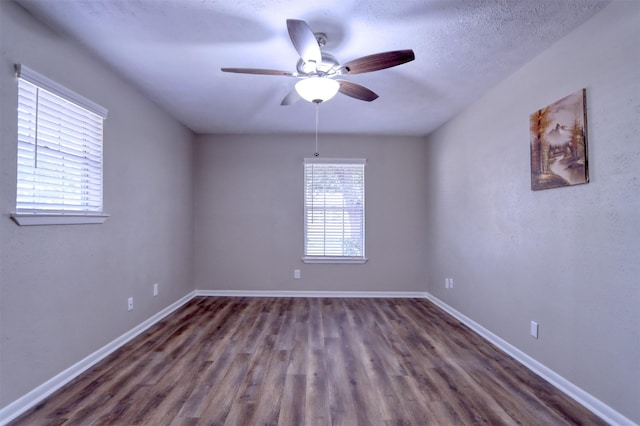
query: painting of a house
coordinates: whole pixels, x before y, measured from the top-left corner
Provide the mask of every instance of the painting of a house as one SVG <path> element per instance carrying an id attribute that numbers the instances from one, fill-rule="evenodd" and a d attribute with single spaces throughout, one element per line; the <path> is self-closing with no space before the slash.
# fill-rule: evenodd
<path id="1" fill-rule="evenodd" d="M 588 178 L 585 98 L 586 90 L 582 89 L 559 100 L 552 104 L 537 111 L 530 116 L 531 178 L 531 190 L 538 190 L 587 183 Z"/>

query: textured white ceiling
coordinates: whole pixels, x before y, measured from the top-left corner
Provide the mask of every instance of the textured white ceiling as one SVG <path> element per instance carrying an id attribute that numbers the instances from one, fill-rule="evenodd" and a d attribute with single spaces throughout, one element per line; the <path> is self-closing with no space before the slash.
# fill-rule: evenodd
<path id="1" fill-rule="evenodd" d="M 292 89 L 297 79 L 287 77 L 222 73 L 220 67 L 267 68 L 294 71 L 298 56 L 290 42 L 285 21 L 289 18 L 305 20 L 314 31 L 326 33 L 329 39 L 325 49 L 342 63 L 371 53 L 412 48 L 417 60 L 394 68 L 345 77 L 376 92 L 381 97 L 370 103 L 339 95 L 320 106 L 320 131 L 327 133 L 424 135 L 438 127 L 549 46 L 603 8 L 610 0 L 310 0 L 297 2 L 279 0 L 17 0 L 25 9 L 60 33 L 75 38 L 177 119 L 197 133 L 273 133 L 312 132 L 315 128 L 315 105 L 302 101 L 290 106 L 280 106 L 280 101 Z"/>

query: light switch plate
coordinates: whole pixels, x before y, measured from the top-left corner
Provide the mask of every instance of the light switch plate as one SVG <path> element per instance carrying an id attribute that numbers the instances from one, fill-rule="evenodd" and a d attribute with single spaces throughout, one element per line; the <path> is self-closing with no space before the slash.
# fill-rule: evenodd
<path id="1" fill-rule="evenodd" d="M 538 339 L 539 324 L 537 322 L 533 321 L 531 321 L 531 325 L 530 332 L 531 336 L 537 339 Z"/>

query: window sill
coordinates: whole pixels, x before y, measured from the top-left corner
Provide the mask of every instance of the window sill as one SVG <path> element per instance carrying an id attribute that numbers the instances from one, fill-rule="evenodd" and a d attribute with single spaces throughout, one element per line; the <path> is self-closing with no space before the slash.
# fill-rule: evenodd
<path id="1" fill-rule="evenodd" d="M 316 257 L 303 257 L 302 260 L 305 263 L 332 264 L 363 264 L 367 262 L 368 258 L 352 257 L 339 257 L 320 256 Z"/>
<path id="2" fill-rule="evenodd" d="M 21 226 L 48 225 L 63 225 L 86 224 L 103 224 L 110 215 L 104 214 L 70 214 L 34 213 L 12 213 L 10 216 L 14 222 Z"/>

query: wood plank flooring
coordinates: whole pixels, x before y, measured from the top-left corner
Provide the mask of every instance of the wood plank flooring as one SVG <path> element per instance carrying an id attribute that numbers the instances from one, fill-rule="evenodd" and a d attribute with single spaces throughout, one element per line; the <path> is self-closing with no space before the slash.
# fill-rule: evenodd
<path id="1" fill-rule="evenodd" d="M 529 425 L 606 424 L 600 419 L 474 333 L 430 302 L 418 299 L 250 298 L 197 297 L 14 421 L 12 425 L 420 425 L 520 424 Z"/>

